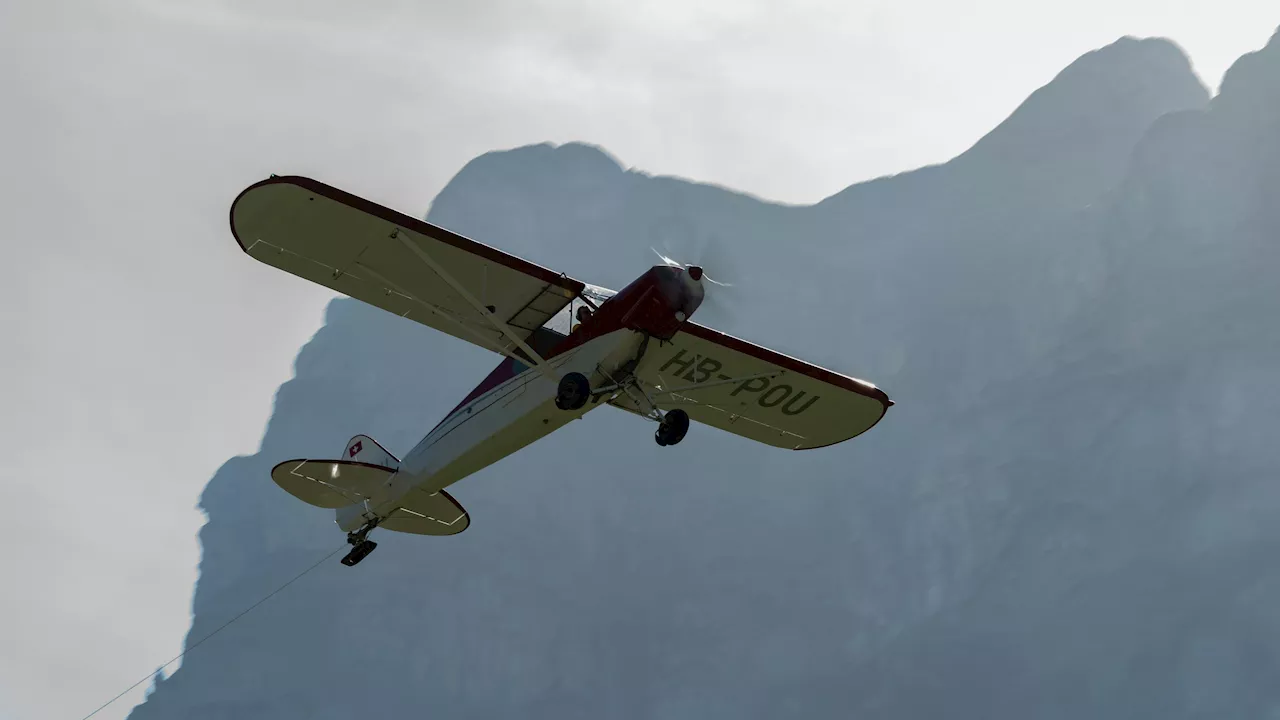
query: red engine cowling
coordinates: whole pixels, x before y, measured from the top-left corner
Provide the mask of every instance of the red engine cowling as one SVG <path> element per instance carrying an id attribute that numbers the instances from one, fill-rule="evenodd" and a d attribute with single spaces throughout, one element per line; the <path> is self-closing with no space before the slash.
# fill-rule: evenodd
<path id="1" fill-rule="evenodd" d="M 695 267 L 688 270 L 663 265 L 653 267 L 627 289 L 636 292 L 632 301 L 631 297 L 623 298 L 621 292 L 614 300 L 622 299 L 630 306 L 622 318 L 621 325 L 626 328 L 647 332 L 650 336 L 660 339 L 670 339 L 696 310 L 702 301 L 701 269 Z"/>

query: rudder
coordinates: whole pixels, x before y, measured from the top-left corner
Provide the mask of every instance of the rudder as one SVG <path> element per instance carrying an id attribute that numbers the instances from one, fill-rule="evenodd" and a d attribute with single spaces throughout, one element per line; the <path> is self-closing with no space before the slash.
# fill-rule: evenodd
<path id="1" fill-rule="evenodd" d="M 364 434 L 354 436 L 348 441 L 343 456 L 344 460 L 351 462 L 357 462 L 398 469 L 401 462 L 372 438 Z"/>

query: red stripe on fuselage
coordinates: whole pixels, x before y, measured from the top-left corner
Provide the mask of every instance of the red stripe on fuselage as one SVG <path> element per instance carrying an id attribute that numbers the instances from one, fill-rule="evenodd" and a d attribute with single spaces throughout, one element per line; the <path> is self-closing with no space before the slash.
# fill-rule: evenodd
<path id="1" fill-rule="evenodd" d="M 683 326 L 683 321 L 676 320 L 676 310 L 685 310 L 686 317 L 693 314 L 701 300 L 680 295 L 679 285 L 681 269 L 667 266 L 655 266 L 625 287 L 602 305 L 567 337 L 543 327 L 534 332 L 526 342 L 547 361 L 592 340 L 620 329 L 629 329 L 646 332 L 658 339 L 670 339 Z M 437 428 L 460 410 L 481 396 L 527 370 L 530 364 L 518 363 L 508 356 L 452 410 L 442 419 Z M 524 353 L 517 349 L 514 353 L 524 358 Z"/>

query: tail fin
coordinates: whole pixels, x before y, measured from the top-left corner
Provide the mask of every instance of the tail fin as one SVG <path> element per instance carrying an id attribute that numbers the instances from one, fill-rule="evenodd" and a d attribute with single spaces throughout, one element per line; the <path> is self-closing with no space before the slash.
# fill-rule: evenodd
<path id="1" fill-rule="evenodd" d="M 367 435 L 357 435 L 350 439 L 343 454 L 343 460 L 351 462 L 357 462 L 396 469 L 400 467 L 400 460 L 393 455 Z"/>

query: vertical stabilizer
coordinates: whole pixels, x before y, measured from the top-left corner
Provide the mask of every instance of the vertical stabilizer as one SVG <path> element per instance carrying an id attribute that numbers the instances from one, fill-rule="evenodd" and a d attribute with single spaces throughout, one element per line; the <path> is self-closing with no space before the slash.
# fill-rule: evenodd
<path id="1" fill-rule="evenodd" d="M 400 464 L 399 459 L 393 455 L 367 435 L 357 435 L 348 441 L 342 459 L 351 462 L 357 462 L 391 468 L 398 469 Z"/>

